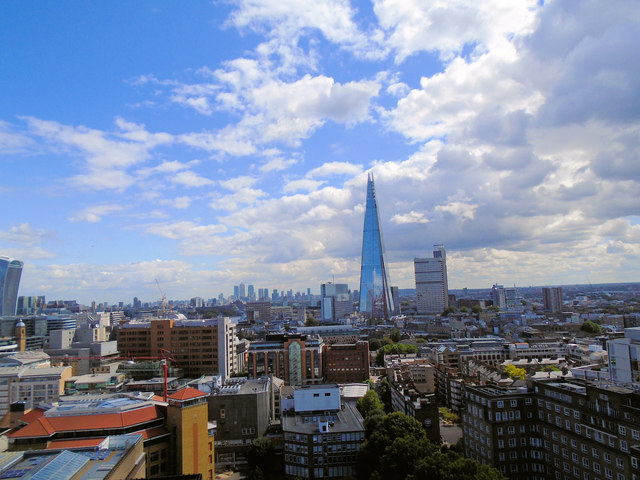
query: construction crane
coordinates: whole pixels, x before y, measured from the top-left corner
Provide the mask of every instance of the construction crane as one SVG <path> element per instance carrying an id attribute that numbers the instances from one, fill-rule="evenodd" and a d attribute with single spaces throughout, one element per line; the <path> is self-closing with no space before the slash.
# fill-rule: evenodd
<path id="1" fill-rule="evenodd" d="M 161 287 L 157 278 L 156 277 L 155 281 L 159 290 L 161 294 L 161 299 L 162 311 L 164 314 L 165 310 L 166 296 Z"/>
<path id="2" fill-rule="evenodd" d="M 167 379 L 168 375 L 168 359 L 177 364 L 174 358 L 171 357 L 171 352 L 165 349 L 158 349 L 162 352 L 162 356 L 140 356 L 108 357 L 96 356 L 74 357 L 65 355 L 59 357 L 53 356 L 49 359 L 54 362 L 72 362 L 82 360 L 116 360 L 133 361 L 156 360 L 161 360 L 163 369 L 163 401 L 167 403 L 168 389 L 168 383 Z"/>

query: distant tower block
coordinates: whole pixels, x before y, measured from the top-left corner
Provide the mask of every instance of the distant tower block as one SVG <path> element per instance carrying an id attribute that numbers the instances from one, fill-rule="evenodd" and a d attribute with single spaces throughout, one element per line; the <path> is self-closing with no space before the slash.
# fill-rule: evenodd
<path id="1" fill-rule="evenodd" d="M 360 312 L 372 318 L 388 318 L 394 313 L 395 309 L 385 264 L 384 244 L 380 224 L 379 214 L 376 200 L 373 174 L 369 173 L 368 180 L 363 235 L 361 269 L 359 308 Z"/>
<path id="2" fill-rule="evenodd" d="M 21 261 L 5 257 L 0 257 L 0 315 L 5 316 L 11 316 L 16 315 L 16 311 L 19 285 L 23 264 Z"/>

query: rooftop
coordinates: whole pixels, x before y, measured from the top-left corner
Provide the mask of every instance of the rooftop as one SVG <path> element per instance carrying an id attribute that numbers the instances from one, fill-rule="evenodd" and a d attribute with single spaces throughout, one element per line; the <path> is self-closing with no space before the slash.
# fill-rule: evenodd
<path id="1" fill-rule="evenodd" d="M 319 433 L 318 423 L 320 421 L 329 421 L 328 434 L 337 433 L 359 431 L 364 431 L 362 416 L 351 403 L 345 402 L 341 410 L 326 415 L 314 413 L 306 414 L 299 414 L 283 416 L 281 420 L 282 428 L 284 432 L 288 432 L 308 434 Z"/>

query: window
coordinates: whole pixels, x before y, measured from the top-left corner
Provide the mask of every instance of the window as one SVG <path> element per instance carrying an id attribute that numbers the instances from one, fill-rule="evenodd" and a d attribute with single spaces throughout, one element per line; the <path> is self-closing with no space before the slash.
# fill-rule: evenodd
<path id="1" fill-rule="evenodd" d="M 640 438 L 640 432 L 637 430 L 632 429 L 631 432 L 632 438 L 636 440 L 639 440 Z"/>
<path id="2" fill-rule="evenodd" d="M 511 400 L 510 402 L 510 406 L 513 407 L 517 407 L 517 400 Z"/>
<path id="3" fill-rule="evenodd" d="M 623 440 L 620 440 L 620 450 L 624 452 L 627 452 L 628 450 L 628 446 L 627 441 Z"/>
<path id="4" fill-rule="evenodd" d="M 497 404 L 497 408 L 503 408 L 504 406 L 504 402 L 502 401 L 498 401 Z"/>
<path id="5" fill-rule="evenodd" d="M 619 425 L 619 431 L 620 435 L 626 435 L 626 427 L 622 425 Z"/>

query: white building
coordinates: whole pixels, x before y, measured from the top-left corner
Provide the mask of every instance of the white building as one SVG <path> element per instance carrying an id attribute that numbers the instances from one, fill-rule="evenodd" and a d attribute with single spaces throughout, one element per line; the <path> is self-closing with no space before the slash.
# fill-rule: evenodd
<path id="1" fill-rule="evenodd" d="M 640 383 L 639 361 L 640 359 L 640 327 L 625 328 L 625 337 L 607 341 L 608 360 L 611 379 L 614 383 Z"/>

